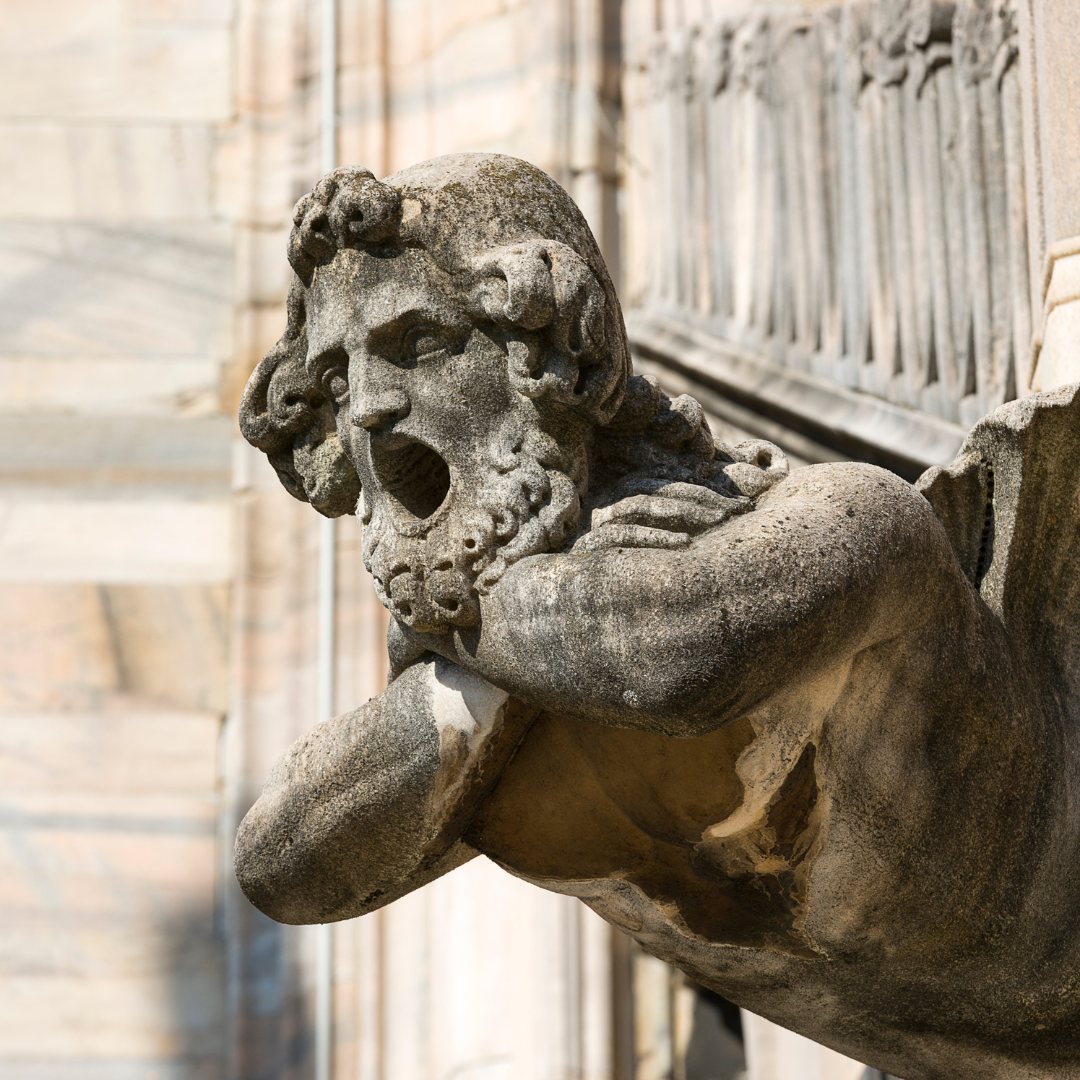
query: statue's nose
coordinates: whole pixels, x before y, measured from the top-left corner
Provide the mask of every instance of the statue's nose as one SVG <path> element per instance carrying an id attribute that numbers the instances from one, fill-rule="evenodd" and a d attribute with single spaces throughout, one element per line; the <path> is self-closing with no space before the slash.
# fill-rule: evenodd
<path id="1" fill-rule="evenodd" d="M 351 419 L 352 424 L 376 432 L 407 416 L 410 410 L 410 402 L 406 394 L 399 390 L 388 390 L 376 395 L 366 395 L 358 402 Z"/>

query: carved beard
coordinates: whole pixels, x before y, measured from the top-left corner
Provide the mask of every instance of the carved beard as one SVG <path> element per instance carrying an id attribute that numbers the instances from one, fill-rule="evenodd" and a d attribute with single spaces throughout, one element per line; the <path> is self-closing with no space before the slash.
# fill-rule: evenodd
<path id="1" fill-rule="evenodd" d="M 585 447 L 561 445 L 538 425 L 534 415 L 524 410 L 508 419 L 495 439 L 485 444 L 477 460 L 453 477 L 445 462 L 429 449 L 415 442 L 393 452 L 397 461 L 379 460 L 379 494 L 370 499 L 371 485 L 365 482 L 360 505 L 364 563 L 373 576 L 380 600 L 398 620 L 420 632 L 446 632 L 451 626 L 470 627 L 479 620 L 479 596 L 487 593 L 514 562 L 531 555 L 561 549 L 578 525 L 587 476 Z M 450 479 L 450 494 L 426 519 L 400 513 L 405 504 L 413 514 L 430 508 L 424 505 L 444 491 Z"/>

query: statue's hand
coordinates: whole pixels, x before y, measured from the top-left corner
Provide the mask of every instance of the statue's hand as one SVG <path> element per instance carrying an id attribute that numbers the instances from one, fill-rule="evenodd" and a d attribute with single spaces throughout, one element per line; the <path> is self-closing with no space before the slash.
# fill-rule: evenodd
<path id="1" fill-rule="evenodd" d="M 577 552 L 612 547 L 623 547 L 680 549 L 690 545 L 692 537 L 714 528 L 749 506 L 748 498 L 726 496 L 701 485 L 653 479 L 635 483 L 636 493 L 626 494 L 617 488 L 611 500 L 587 509 L 589 527 L 574 543 L 571 550 Z"/>

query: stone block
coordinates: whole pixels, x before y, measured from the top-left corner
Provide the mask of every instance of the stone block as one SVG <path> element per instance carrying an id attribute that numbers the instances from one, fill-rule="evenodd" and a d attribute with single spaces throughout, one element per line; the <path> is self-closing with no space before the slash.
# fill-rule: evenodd
<path id="1" fill-rule="evenodd" d="M 108 618 L 119 669 L 121 692 L 135 697 L 187 708 L 211 710 L 222 716 L 228 707 L 228 672 L 229 590 L 227 585 L 134 585 L 109 585 L 101 589 L 102 603 Z"/>
<path id="2" fill-rule="evenodd" d="M 124 585 L 7 583 L 0 585 L 0 708 L 22 710 L 61 709 L 78 711 L 102 707 L 103 702 L 145 709 L 147 704 L 224 712 L 227 705 L 227 655 L 228 591 L 224 585 Z"/>
<path id="3" fill-rule="evenodd" d="M 0 814 L 0 902 L 7 916 L 0 934 L 0 1071 L 6 1077 L 125 1077 L 135 1063 L 160 1076 L 215 1078 L 223 1051 L 222 955 L 213 929 L 217 881 L 218 764 L 219 714 L 131 705 L 112 699 L 104 707 L 58 712 L 6 708 L 0 711 L 0 778 L 5 794 Z M 93 631 L 91 590 L 67 591 L 70 630 L 81 629 L 91 650 L 105 645 Z M 47 634 L 56 628 L 59 604 L 28 630 Z M 36 604 L 23 610 L 31 618 L 43 608 L 40 595 L 21 597 Z M 60 653 L 70 642 L 71 634 L 57 642 Z"/>
<path id="4" fill-rule="evenodd" d="M 85 497 L 92 491 L 99 497 L 117 497 L 121 492 L 209 498 L 227 496 L 230 484 L 232 421 L 226 417 L 183 418 L 171 417 L 79 417 L 54 415 L 44 417 L 0 416 L 0 487 L 11 493 L 48 487 L 53 493 L 67 490 Z"/>
<path id="5" fill-rule="evenodd" d="M 437 97 L 434 153 L 439 154 L 508 145 L 528 114 L 526 71 L 518 57 L 516 26 L 509 16 L 462 27 L 431 59 L 432 77 L 439 89 Z"/>
<path id="6" fill-rule="evenodd" d="M 1049 245 L 1080 233 L 1080 88 L 1077 83 L 1076 73 L 1080 60 L 1080 40 L 1076 32 L 1076 9 L 1071 0 L 1044 0 L 1031 6 L 1033 15 L 1035 84 L 1038 96 L 1041 177 L 1044 189 L 1046 220 L 1046 239 Z"/>
<path id="7" fill-rule="evenodd" d="M 69 219 L 186 221 L 203 220 L 210 216 L 210 167 L 211 135 L 209 125 L 186 123 L 125 124 L 103 123 L 73 125 L 47 121 L 0 123 L 0 201 L 6 217 L 45 220 Z"/>
<path id="8" fill-rule="evenodd" d="M 157 498 L 128 500 L 24 499 L 9 497 L 0 499 L 0 581 L 183 584 L 225 582 L 232 573 L 231 527 L 232 515 L 228 500 L 186 501 Z"/>
<path id="9" fill-rule="evenodd" d="M 4 117 L 56 117 L 189 120 L 221 120 L 231 114 L 231 32 L 227 21 L 181 22 L 137 18 L 125 0 L 56 0 L 48 5 L 12 4 L 0 6 L 0 41 L 8 43 L 0 55 L 0 97 Z M 177 9 L 203 7 L 192 2 L 177 5 Z"/>
<path id="10" fill-rule="evenodd" d="M 497 19 L 508 20 L 513 17 L 507 14 L 507 5 L 501 0 L 460 0 L 452 4 L 431 4 L 429 8 L 431 23 L 430 39 L 435 49 L 441 47 L 463 30 L 469 31 L 478 26 Z M 496 59 L 494 54 L 489 60 Z"/>
<path id="11" fill-rule="evenodd" d="M 1033 391 L 1046 391 L 1080 380 L 1080 350 L 1077 346 L 1080 332 L 1080 237 L 1072 237 L 1051 245 L 1048 254 L 1041 326 L 1037 337 L 1038 357 L 1032 381 Z"/>
<path id="12" fill-rule="evenodd" d="M 128 357 L 112 358 L 9 356 L 0 358 L 0 406 L 5 414 L 54 414 L 165 416 L 201 417 L 217 410 L 221 364 L 214 360 L 199 358 L 137 359 Z"/>
<path id="13" fill-rule="evenodd" d="M 867 1071 L 866 1066 L 753 1014 L 743 1012 L 743 1023 L 748 1065 L 747 1080 L 779 1080 L 790 1077 L 802 1080 L 862 1080 Z"/>
<path id="14" fill-rule="evenodd" d="M 236 253 L 238 268 L 238 291 L 242 293 L 245 302 L 260 306 L 279 304 L 284 302 L 292 275 L 291 268 L 279 255 L 286 248 L 291 222 L 283 214 L 280 221 L 272 225 L 238 227 L 236 231 Z"/>
<path id="15" fill-rule="evenodd" d="M 238 407 L 244 385 L 260 359 L 271 349 L 281 336 L 286 323 L 285 303 L 274 305 L 245 304 L 237 307 L 235 323 L 236 346 L 232 360 L 225 368 L 222 376 L 220 397 L 224 408 L 231 413 Z"/>
<path id="16" fill-rule="evenodd" d="M 291 211 L 296 198 L 293 173 L 293 136 L 287 122 L 289 114 L 285 107 L 258 109 L 257 118 L 248 115 L 245 121 L 223 125 L 216 128 L 212 170 L 213 209 L 216 216 L 253 227 L 286 228 L 291 225 Z"/>
<path id="17" fill-rule="evenodd" d="M 41 584 L 0 584 L 0 708 L 17 710 L 70 709 L 94 709 L 120 690 L 120 676 L 99 586 L 88 584 L 40 585 Z"/>
<path id="18" fill-rule="evenodd" d="M 529 110 L 525 97 L 528 73 L 520 58 L 518 21 L 510 13 L 471 20 L 454 15 L 429 47 L 401 29 L 408 24 L 408 8 L 394 11 L 391 27 L 393 65 L 391 110 L 393 131 L 391 168 L 397 169 L 424 158 L 464 150 L 503 150 L 510 147 Z"/>
<path id="19" fill-rule="evenodd" d="M 127 11 L 130 19 L 140 21 L 157 21 L 170 23 L 207 22 L 223 24 L 227 23 L 233 18 L 236 8 L 236 0 L 127 0 Z"/>
<path id="20" fill-rule="evenodd" d="M 192 1062 L 185 1060 L 137 1057 L 78 1059 L 67 1057 L 10 1061 L 3 1062 L 5 1080 L 149 1080 L 218 1080 L 225 1074 L 215 1063 L 206 1071 L 193 1067 Z"/>
<path id="21" fill-rule="evenodd" d="M 478 859 L 387 908 L 383 915 L 385 956 L 381 999 L 385 1020 L 379 1036 L 389 1072 L 396 1080 L 421 1080 L 428 1076 L 471 1075 L 489 1080 L 542 1080 L 552 1076 L 580 1075 L 581 1060 L 591 1057 L 591 1037 L 607 1047 L 611 1030 L 574 1030 L 580 999 L 601 991 L 582 969 L 576 947 L 581 933 L 589 933 L 598 919 L 572 899 L 530 890 L 485 859 Z M 417 1000 L 430 1001 L 427 1011 L 415 1008 Z M 533 933 L 514 932 L 525 921 Z"/>
<path id="22" fill-rule="evenodd" d="M 195 226 L 52 224 L 8 221 L 0 223 L 0 354 L 70 356 L 132 356 L 224 358 L 230 351 L 232 254 L 229 230 L 223 226 Z"/>
<path id="23" fill-rule="evenodd" d="M 169 1057 L 212 1052 L 221 1040 L 221 957 L 213 937 L 216 808 L 212 759 L 200 782 L 203 796 L 47 796 L 8 791 L 1 819 L 3 880 L 0 897 L 9 920 L 0 936 L 0 1067 L 7 1076 L 4 1059 L 127 1057 Z M 155 754 L 146 760 L 146 787 L 151 783 Z"/>
<path id="24" fill-rule="evenodd" d="M 1051 390 L 1080 380 L 1080 298 L 1060 303 L 1047 313 L 1044 328 L 1044 340 L 1033 382 L 1033 389 L 1037 391 Z"/>
<path id="25" fill-rule="evenodd" d="M 86 813 L 96 821 L 108 819 L 115 831 L 138 832 L 142 826 L 125 816 L 133 810 L 130 800 L 137 792 L 159 799 L 142 810 L 146 831 L 168 835 L 208 835 L 214 811 L 199 801 L 191 806 L 168 802 L 201 791 L 209 797 L 215 783 L 217 743 L 221 721 L 219 713 L 167 711 L 149 705 L 132 703 L 95 711 L 40 712 L 4 709 L 0 715 L 0 782 L 6 794 L 30 791 L 36 800 L 19 812 L 6 803 L 0 814 L 16 815 L 10 819 L 30 827 L 39 818 L 57 829 L 62 819 L 73 829 L 84 828 Z M 123 795 L 123 806 L 107 812 L 85 795 Z M 80 793 L 77 806 L 69 797 L 74 792 Z"/>

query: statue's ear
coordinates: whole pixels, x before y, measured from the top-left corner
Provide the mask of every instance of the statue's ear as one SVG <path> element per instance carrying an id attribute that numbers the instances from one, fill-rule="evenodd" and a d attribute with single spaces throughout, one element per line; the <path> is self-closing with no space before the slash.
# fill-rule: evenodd
<path id="1" fill-rule="evenodd" d="M 289 296 L 289 318 L 285 335 L 261 361 L 249 379 L 242 398 L 239 413 L 240 429 L 247 441 L 265 453 L 286 490 L 296 498 L 309 503 L 324 516 L 335 517 L 354 512 L 360 493 L 360 480 L 339 439 L 332 405 L 306 371 L 307 336 L 303 306 L 303 288 L 296 280 Z"/>
<path id="2" fill-rule="evenodd" d="M 595 272 L 584 259 L 566 244 L 547 240 L 533 240 L 496 249 L 485 254 L 478 266 L 481 278 L 473 293 L 474 304 L 490 319 L 504 328 L 528 331 L 547 330 L 544 347 L 531 347 L 524 342 L 513 342 L 510 352 L 510 371 L 513 388 L 532 398 L 550 395 L 563 403 L 587 406 L 610 395 L 611 372 L 607 371 L 605 294 Z"/>

